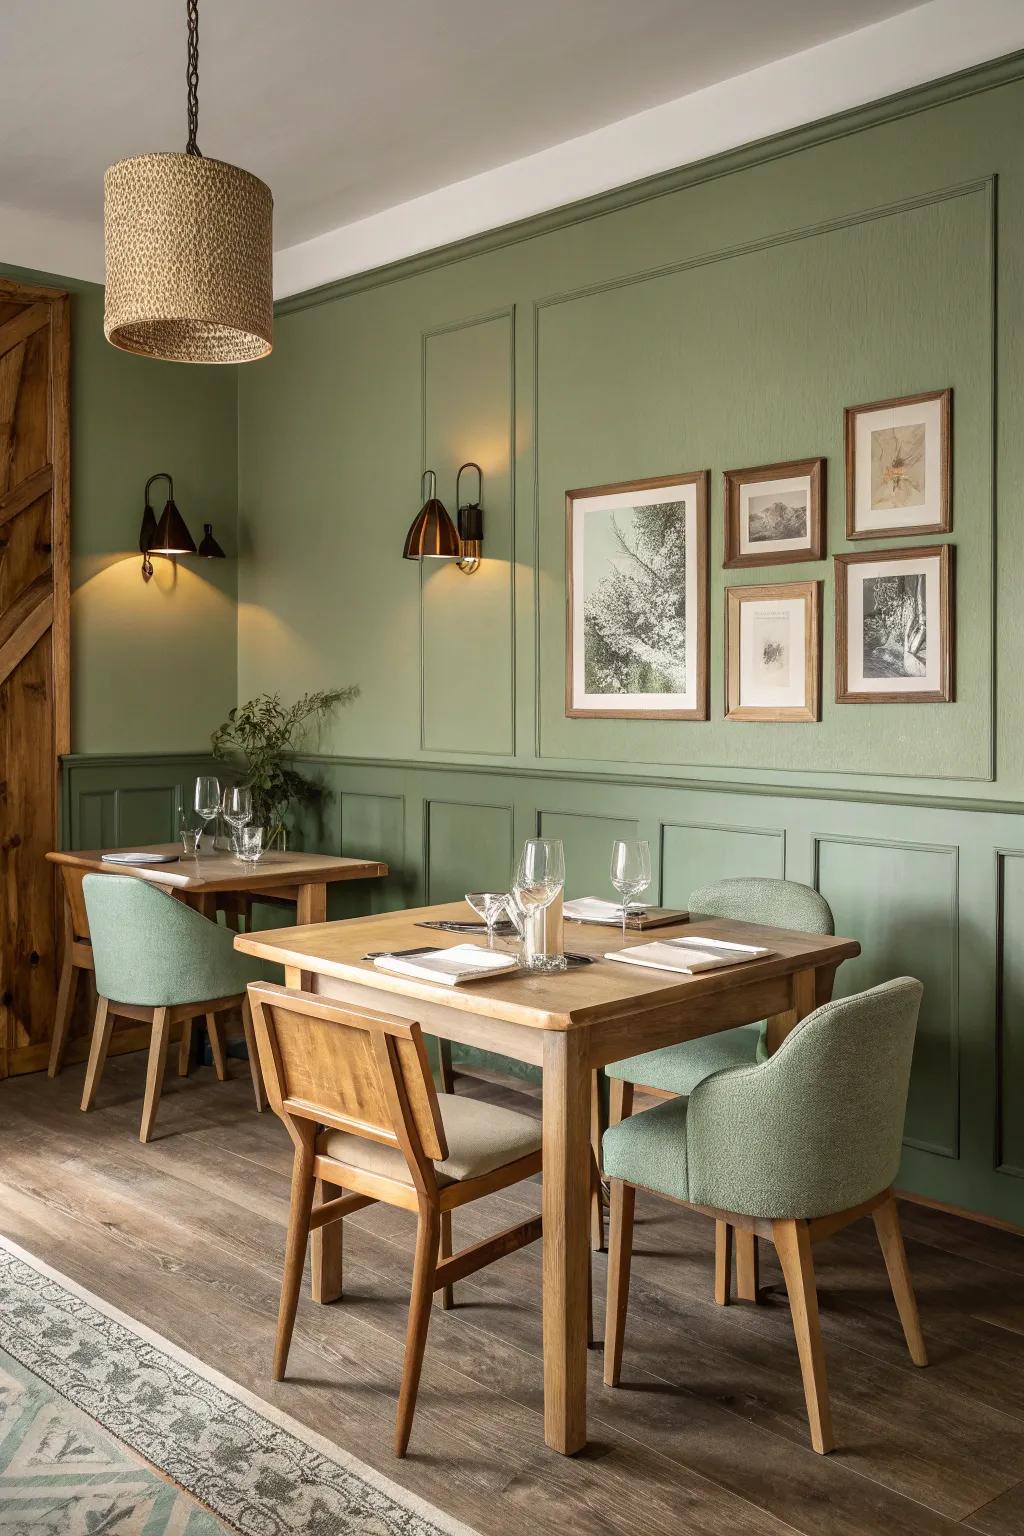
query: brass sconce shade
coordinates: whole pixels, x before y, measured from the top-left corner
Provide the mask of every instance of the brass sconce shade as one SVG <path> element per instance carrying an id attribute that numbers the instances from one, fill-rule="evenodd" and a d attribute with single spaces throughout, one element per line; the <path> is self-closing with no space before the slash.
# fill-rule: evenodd
<path id="1" fill-rule="evenodd" d="M 204 522 L 204 535 L 198 547 L 198 556 L 206 558 L 226 558 L 225 553 L 214 537 L 212 524 Z"/>
<path id="2" fill-rule="evenodd" d="M 104 334 L 112 345 L 129 352 L 167 360 L 197 363 L 240 363 L 264 357 L 272 349 L 272 196 L 269 188 L 253 174 L 221 161 L 203 157 L 198 147 L 198 0 L 186 0 L 188 35 L 188 140 L 185 152 L 142 154 L 110 166 L 104 178 L 105 288 Z"/>
<path id="3" fill-rule="evenodd" d="M 421 495 L 425 481 L 429 481 L 429 494 L 409 529 L 404 545 L 403 558 L 414 560 L 430 559 L 459 560 L 461 555 L 460 541 L 455 527 L 444 505 L 436 496 L 436 473 L 432 470 L 426 470 L 421 479 Z"/>

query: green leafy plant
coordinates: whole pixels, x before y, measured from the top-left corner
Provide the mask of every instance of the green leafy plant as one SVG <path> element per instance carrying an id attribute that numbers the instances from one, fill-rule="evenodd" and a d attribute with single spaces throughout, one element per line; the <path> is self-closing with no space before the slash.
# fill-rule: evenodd
<path id="1" fill-rule="evenodd" d="M 304 777 L 292 765 L 291 759 L 309 728 L 320 724 L 335 708 L 348 704 L 359 694 L 358 686 L 308 692 L 291 705 L 284 705 L 279 694 L 262 694 L 232 709 L 226 721 L 211 735 L 213 756 L 232 765 L 240 774 L 241 782 L 251 790 L 254 822 L 267 828 L 269 842 L 281 833 L 290 806 L 315 806 L 323 798 L 324 785 Z"/>

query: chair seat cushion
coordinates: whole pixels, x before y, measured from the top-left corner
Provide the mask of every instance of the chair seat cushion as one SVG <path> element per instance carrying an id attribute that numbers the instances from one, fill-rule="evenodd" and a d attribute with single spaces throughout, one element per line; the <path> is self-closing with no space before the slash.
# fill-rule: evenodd
<path id="1" fill-rule="evenodd" d="M 686 1128 L 688 1101 L 679 1097 L 627 1118 L 605 1132 L 602 1143 L 603 1165 L 605 1175 L 648 1188 L 685 1201 L 689 1199 Z"/>
<path id="2" fill-rule="evenodd" d="M 623 1059 L 606 1066 L 604 1070 L 609 1077 L 688 1096 L 696 1085 L 711 1074 L 730 1067 L 755 1064 L 766 1056 L 762 1024 L 751 1024 L 723 1031 L 701 1038 Z"/>
<path id="3" fill-rule="evenodd" d="M 542 1135 L 540 1121 L 522 1113 L 463 1096 L 439 1092 L 438 1101 L 450 1155 L 434 1164 L 439 1184 L 448 1184 L 477 1177 L 540 1150 Z M 399 1150 L 346 1132 L 331 1130 L 322 1133 L 317 1142 L 317 1152 L 356 1169 L 411 1184 L 412 1180 L 404 1154 Z"/>

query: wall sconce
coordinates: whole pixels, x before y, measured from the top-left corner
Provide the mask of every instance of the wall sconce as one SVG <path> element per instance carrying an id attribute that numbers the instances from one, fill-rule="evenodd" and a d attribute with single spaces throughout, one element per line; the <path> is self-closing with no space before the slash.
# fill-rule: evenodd
<path id="1" fill-rule="evenodd" d="M 436 473 L 426 469 L 421 479 L 421 495 L 425 484 L 429 479 L 429 494 L 409 529 L 404 545 L 403 558 L 419 561 L 425 559 L 454 561 L 465 574 L 473 573 L 480 566 L 482 537 L 482 510 L 478 501 L 458 509 L 459 526 L 457 531 L 443 503 L 436 497 Z M 456 485 L 456 499 L 459 500 L 459 482 L 464 469 L 476 469 L 479 479 L 478 499 L 482 491 L 482 473 L 475 463 L 469 462 L 459 469 Z"/>
<path id="2" fill-rule="evenodd" d="M 172 477 L 167 472 L 158 472 L 148 479 L 145 489 L 145 503 L 139 538 L 139 547 L 143 556 L 142 569 L 143 580 L 148 582 L 153 575 L 152 554 L 170 556 L 198 554 L 210 558 L 226 558 L 223 550 L 214 538 L 212 524 L 204 524 L 204 537 L 198 549 L 175 502 Z M 150 500 L 150 489 L 154 482 L 162 479 L 168 482 L 168 498 L 161 516 L 157 522 Z"/>

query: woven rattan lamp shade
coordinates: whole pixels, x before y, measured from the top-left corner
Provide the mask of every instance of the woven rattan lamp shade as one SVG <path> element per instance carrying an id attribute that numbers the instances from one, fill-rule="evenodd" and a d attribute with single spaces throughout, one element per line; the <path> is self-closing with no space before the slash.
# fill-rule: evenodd
<path id="1" fill-rule="evenodd" d="M 182 153 L 154 153 L 126 159 L 110 167 L 104 178 L 106 273 L 104 332 L 109 342 L 125 351 L 168 360 L 199 363 L 232 363 L 256 360 L 272 350 L 272 195 L 265 183 L 246 171 L 214 159 Z"/>

